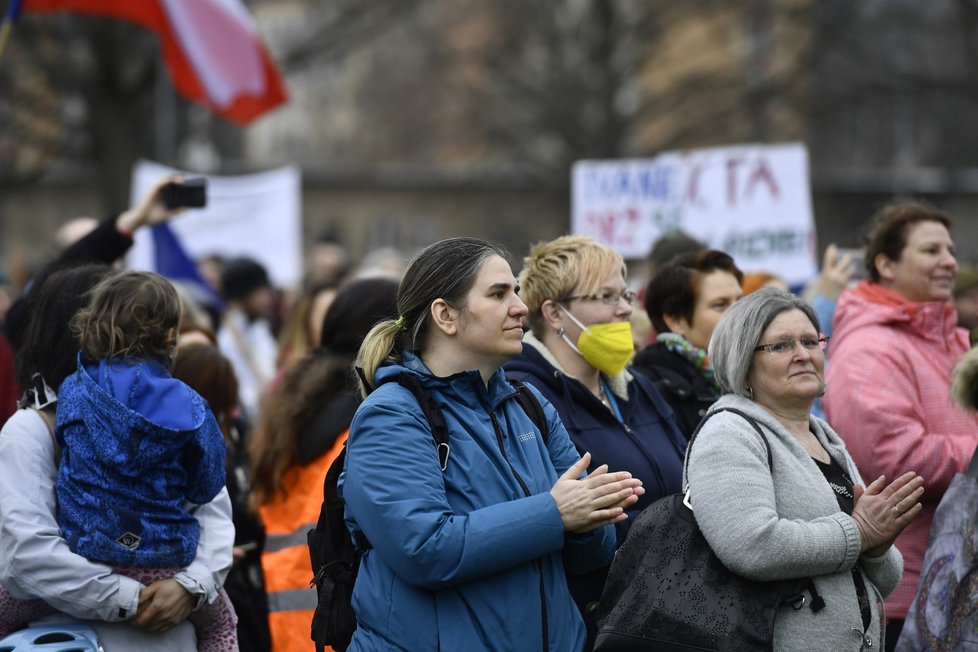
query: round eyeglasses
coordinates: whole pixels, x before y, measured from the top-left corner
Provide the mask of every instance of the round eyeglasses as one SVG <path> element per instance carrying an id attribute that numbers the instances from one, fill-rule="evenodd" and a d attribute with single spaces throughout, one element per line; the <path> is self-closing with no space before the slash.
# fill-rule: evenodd
<path id="1" fill-rule="evenodd" d="M 810 352 L 817 350 L 824 350 L 827 346 L 830 337 L 823 335 L 818 338 L 802 338 L 791 340 L 786 340 L 760 345 L 755 347 L 754 351 L 760 351 L 764 350 L 775 355 L 788 353 L 794 351 L 796 345 L 799 344 L 806 350 Z"/>
<path id="2" fill-rule="evenodd" d="M 632 305 L 636 299 L 637 295 L 634 291 L 628 290 L 620 291 L 606 290 L 595 294 L 587 295 L 575 295 L 566 297 L 561 303 L 577 300 L 586 301 L 599 301 L 609 306 L 617 305 L 619 301 L 623 299 L 628 305 Z"/>

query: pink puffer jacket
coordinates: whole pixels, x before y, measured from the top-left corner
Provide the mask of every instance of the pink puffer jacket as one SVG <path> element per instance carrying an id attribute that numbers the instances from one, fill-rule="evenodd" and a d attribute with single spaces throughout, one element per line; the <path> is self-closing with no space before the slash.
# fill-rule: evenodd
<path id="1" fill-rule="evenodd" d="M 966 468 L 978 443 L 978 416 L 953 405 L 950 396 L 951 371 L 959 357 L 969 349 L 967 333 L 956 326 L 956 311 L 946 302 L 911 303 L 895 292 L 864 280 L 841 296 L 835 313 L 827 374 L 828 389 L 823 402 L 829 424 L 842 436 L 863 477 L 870 482 L 881 474 L 892 480 L 908 470 L 915 471 L 925 479 L 924 509 L 895 541 L 905 560 L 904 578 L 886 601 L 887 617 L 904 618 L 914 596 L 936 506 L 955 474 Z"/>

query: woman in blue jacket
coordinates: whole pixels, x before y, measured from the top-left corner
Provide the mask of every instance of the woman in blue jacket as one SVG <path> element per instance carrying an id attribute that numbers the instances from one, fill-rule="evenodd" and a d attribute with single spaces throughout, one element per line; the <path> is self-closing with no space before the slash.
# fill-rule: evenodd
<path id="1" fill-rule="evenodd" d="M 678 429 L 672 411 L 648 378 L 625 369 L 634 349 L 629 321 L 635 294 L 627 289 L 624 262 L 618 253 L 586 236 L 565 236 L 533 246 L 518 279 L 529 311 L 527 320 L 532 331 L 525 336 L 522 354 L 504 365 L 509 376 L 532 384 L 553 404 L 578 450 L 591 452 L 591 466 L 605 465 L 627 471 L 644 482 L 645 495 L 630 507 L 633 516 L 656 499 L 680 491 L 685 439 Z M 568 572 L 571 593 L 583 613 L 588 614 L 587 606 L 600 598 L 609 567 L 604 566 L 585 574 Z M 617 528 L 619 545 L 627 534 L 628 521 L 620 521 Z M 588 617 L 589 649 L 597 628 L 592 618 Z"/>
<path id="2" fill-rule="evenodd" d="M 506 360 L 521 353 L 526 307 L 517 295 L 517 283 L 501 249 L 472 238 L 454 238 L 427 247 L 412 262 L 397 292 L 398 319 L 381 322 L 365 338 L 358 359 L 366 396 L 351 424 L 345 470 L 340 482 L 349 530 L 371 544 L 362 560 L 352 599 L 358 625 L 349 650 L 547 650 L 555 652 L 583 649 L 585 627 L 567 589 L 563 564 L 584 571 L 609 564 L 614 547 L 614 523 L 620 522 L 643 491 L 638 480 L 600 467 L 584 477 L 590 456 L 579 458 L 553 407 L 538 395 L 550 428 L 547 437 L 537 431 L 500 367 Z M 414 395 L 396 381 L 401 374 L 413 375 L 438 403 L 450 433 L 448 456 L 442 465 L 427 420 Z"/>

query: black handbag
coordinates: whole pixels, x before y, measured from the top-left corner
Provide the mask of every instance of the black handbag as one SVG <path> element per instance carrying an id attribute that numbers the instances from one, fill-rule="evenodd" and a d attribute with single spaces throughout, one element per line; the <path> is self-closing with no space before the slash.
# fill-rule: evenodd
<path id="1" fill-rule="evenodd" d="M 768 582 L 749 580 L 728 570 L 713 552 L 700 530 L 686 496 L 675 494 L 658 500 L 641 512 L 632 525 L 612 564 L 596 614 L 599 629 L 594 648 L 595 652 L 694 651 L 742 652 L 750 650 L 772 650 L 774 618 L 778 606 L 790 604 L 799 610 L 807 601 L 815 612 L 824 606 L 810 578 Z M 724 407 L 706 415 L 690 438 L 689 451 L 698 432 L 709 417 L 722 411 L 734 412 L 749 421 L 761 436 L 767 448 L 769 467 L 772 463 L 770 445 L 756 421 L 739 410 Z"/>

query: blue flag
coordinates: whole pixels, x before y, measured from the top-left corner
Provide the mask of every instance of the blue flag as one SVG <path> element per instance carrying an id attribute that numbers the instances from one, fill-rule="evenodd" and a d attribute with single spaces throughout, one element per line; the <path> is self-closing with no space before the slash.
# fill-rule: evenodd
<path id="1" fill-rule="evenodd" d="M 15 21 L 19 18 L 22 8 L 23 0 L 10 0 L 7 10 L 6 14 L 6 18 L 11 22 Z"/>
<path id="2" fill-rule="evenodd" d="M 223 310 L 223 302 L 214 290 L 201 276 L 195 263 L 186 252 L 176 235 L 166 222 L 158 225 L 154 225 L 151 230 L 154 242 L 155 258 L 155 271 L 161 275 L 189 286 L 194 297 L 198 302 Z"/>

